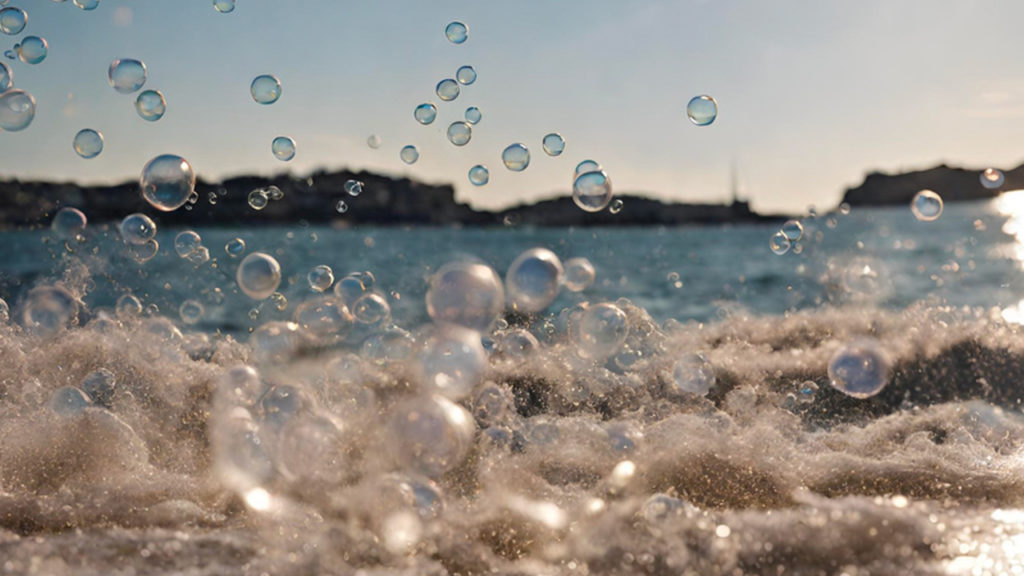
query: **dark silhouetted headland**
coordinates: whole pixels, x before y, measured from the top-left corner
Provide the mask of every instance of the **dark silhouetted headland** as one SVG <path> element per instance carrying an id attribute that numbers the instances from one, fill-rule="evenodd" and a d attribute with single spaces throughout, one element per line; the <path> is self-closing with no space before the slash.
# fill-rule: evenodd
<path id="1" fill-rule="evenodd" d="M 938 193 L 945 202 L 955 202 L 988 199 L 998 196 L 1001 191 L 1024 188 L 1024 165 L 1005 171 L 1005 183 L 997 190 L 986 189 L 980 182 L 981 170 L 971 170 L 943 164 L 929 169 L 896 174 L 887 174 L 880 172 L 870 172 L 859 186 L 847 189 L 843 197 L 843 202 L 855 206 L 908 204 L 919 190 L 928 189 Z"/>

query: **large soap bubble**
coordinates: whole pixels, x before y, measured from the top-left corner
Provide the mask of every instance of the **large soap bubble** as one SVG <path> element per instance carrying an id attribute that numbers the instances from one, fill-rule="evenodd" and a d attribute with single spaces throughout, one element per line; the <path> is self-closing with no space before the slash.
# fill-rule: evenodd
<path id="1" fill-rule="evenodd" d="M 264 300 L 277 290 L 281 280 L 281 269 L 279 263 L 270 255 L 260 252 L 254 252 L 245 257 L 239 265 L 236 275 L 237 284 L 244 294 L 255 300 Z"/>
<path id="2" fill-rule="evenodd" d="M 509 306 L 518 311 L 529 313 L 539 312 L 551 304 L 558 295 L 563 273 L 563 266 L 557 255 L 545 248 L 534 248 L 524 252 L 511 263 L 506 276 L 506 289 Z"/>
<path id="3" fill-rule="evenodd" d="M 499 276 L 492 268 L 482 263 L 467 261 L 455 261 L 442 266 L 431 279 L 426 298 L 427 312 L 434 321 L 461 325 L 483 332 L 496 320 L 503 310 L 505 302 L 505 293 Z"/>
<path id="4" fill-rule="evenodd" d="M 891 375 L 891 367 L 888 358 L 876 342 L 869 340 L 865 340 L 847 345 L 834 354 L 829 363 L 828 370 L 831 385 L 845 394 L 855 398 L 868 398 L 881 392 L 888 383 Z"/>
<path id="5" fill-rule="evenodd" d="M 178 155 L 164 154 L 151 159 L 144 167 L 140 177 L 140 189 L 143 196 L 152 206 L 162 211 L 173 211 L 183 206 L 194 192 L 196 178 L 192 167 L 188 161 Z"/>

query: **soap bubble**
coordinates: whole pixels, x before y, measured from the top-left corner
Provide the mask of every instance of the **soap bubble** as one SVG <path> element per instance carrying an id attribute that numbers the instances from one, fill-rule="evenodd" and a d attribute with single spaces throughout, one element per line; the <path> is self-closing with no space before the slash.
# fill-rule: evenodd
<path id="1" fill-rule="evenodd" d="M 460 92 L 459 84 L 454 79 L 444 79 L 437 84 L 435 91 L 439 98 L 444 101 L 451 101 L 455 99 L 459 96 Z"/>
<path id="2" fill-rule="evenodd" d="M 686 354 L 673 365 L 671 375 L 665 383 L 664 391 L 667 397 L 679 399 L 689 396 L 705 396 L 716 383 L 716 377 L 712 366 L 703 353 Z"/>
<path id="3" fill-rule="evenodd" d="M 139 244 L 126 244 L 128 256 L 137 263 L 142 264 L 152 259 L 158 252 L 159 248 L 159 244 L 154 238 Z"/>
<path id="4" fill-rule="evenodd" d="M 427 312 L 435 322 L 461 325 L 481 332 L 486 330 L 498 317 L 504 309 L 505 301 L 505 292 L 499 276 L 491 267 L 481 263 L 468 261 L 455 261 L 444 265 L 431 277 L 426 297 Z"/>
<path id="5" fill-rule="evenodd" d="M 464 23 L 457 21 L 453 21 L 446 26 L 445 31 L 445 35 L 450 42 L 454 44 L 462 44 L 468 39 L 468 27 Z"/>
<path id="6" fill-rule="evenodd" d="M 93 10 L 99 6 L 99 0 L 74 0 L 74 5 L 85 11 L 89 11 Z"/>
<path id="7" fill-rule="evenodd" d="M 550 156 L 559 156 L 564 152 L 566 144 L 564 139 L 559 133 L 549 133 L 542 139 L 542 146 L 546 154 Z"/>
<path id="8" fill-rule="evenodd" d="M 270 185 L 265 189 L 265 193 L 269 199 L 274 201 L 281 200 L 284 196 L 284 192 L 278 187 L 274 185 Z"/>
<path id="9" fill-rule="evenodd" d="M 466 65 L 459 68 L 456 74 L 456 78 L 459 83 L 463 85 L 471 85 L 477 80 L 477 74 L 475 70 L 472 66 Z"/>
<path id="10" fill-rule="evenodd" d="M 574 177 L 590 172 L 601 171 L 602 167 L 595 161 L 587 159 L 578 163 L 574 170 Z"/>
<path id="11" fill-rule="evenodd" d="M 275 292 L 281 282 L 281 268 L 277 261 L 270 255 L 260 252 L 254 252 L 244 258 L 237 269 L 236 278 L 237 284 L 244 294 L 254 300 L 261 300 L 265 299 Z"/>
<path id="12" fill-rule="evenodd" d="M 515 143 L 505 148 L 502 153 L 502 160 L 507 169 L 517 172 L 521 172 L 529 166 L 530 160 L 530 154 L 528 150 L 523 144 Z"/>
<path id="13" fill-rule="evenodd" d="M 621 212 L 624 207 L 624 202 L 620 199 L 614 199 L 610 204 L 608 209 L 611 214 L 617 214 Z"/>
<path id="14" fill-rule="evenodd" d="M 84 213 L 75 208 L 69 207 L 64 207 L 57 211 L 51 223 L 51 229 L 58 237 L 67 240 L 76 238 L 85 230 L 87 223 L 87 219 Z"/>
<path id="15" fill-rule="evenodd" d="M 32 95 L 24 91 L 15 89 L 10 89 L 0 94 L 0 130 L 11 132 L 19 131 L 28 127 L 34 119 L 36 107 L 35 99 Z"/>
<path id="16" fill-rule="evenodd" d="M 527 313 L 536 313 L 548 307 L 558 295 L 563 273 L 563 266 L 557 255 L 545 248 L 533 248 L 522 253 L 511 263 L 506 276 L 506 290 L 509 305 L 515 310 Z"/>
<path id="17" fill-rule="evenodd" d="M 343 200 L 338 200 L 335 206 L 335 210 L 342 215 L 348 211 L 348 207 L 347 203 Z"/>
<path id="18" fill-rule="evenodd" d="M 334 282 L 334 274 L 332 269 L 326 265 L 319 265 L 310 270 L 307 276 L 308 283 L 311 289 L 317 292 L 323 292 L 331 288 Z"/>
<path id="19" fill-rule="evenodd" d="M 357 299 L 367 292 L 368 287 L 363 273 L 354 272 L 347 275 L 336 283 L 334 289 L 334 295 L 348 306 L 353 305 Z"/>
<path id="20" fill-rule="evenodd" d="M 144 214 L 139 213 L 135 213 L 125 217 L 121 222 L 120 227 L 120 233 L 124 242 L 133 245 L 141 245 L 146 243 L 155 238 L 157 231 L 157 225 L 151 218 Z"/>
<path id="21" fill-rule="evenodd" d="M 36 36 L 27 36 L 21 42 L 18 51 L 19 58 L 23 63 L 34 65 L 43 61 L 46 57 L 48 53 L 48 42 L 43 38 Z"/>
<path id="22" fill-rule="evenodd" d="M 185 258 L 190 261 L 190 262 L 197 265 L 210 261 L 210 254 L 209 249 L 204 246 L 201 246 Z"/>
<path id="23" fill-rule="evenodd" d="M 469 124 L 474 125 L 478 123 L 482 118 L 482 114 L 478 107 L 470 107 L 465 110 L 464 117 Z"/>
<path id="24" fill-rule="evenodd" d="M 808 380 L 799 385 L 795 396 L 797 401 L 802 404 L 807 404 L 811 403 L 815 400 L 816 394 L 819 388 L 815 382 Z"/>
<path id="25" fill-rule="evenodd" d="M 803 239 L 804 229 L 801 223 L 796 220 L 788 220 L 782 226 L 781 231 L 790 242 L 796 242 Z"/>
<path id="26" fill-rule="evenodd" d="M 157 90 L 145 90 L 138 95 L 135 105 L 138 115 L 145 120 L 152 122 L 160 120 L 164 115 L 166 111 L 166 102 L 162 93 Z"/>
<path id="27" fill-rule="evenodd" d="M 296 146 L 295 142 L 292 138 L 284 136 L 278 136 L 273 139 L 271 148 L 273 154 L 278 160 L 285 161 L 289 161 L 294 158 L 296 151 Z"/>
<path id="28" fill-rule="evenodd" d="M 992 168 L 987 168 L 981 173 L 980 180 L 981 184 L 987 189 L 996 189 L 1002 186 L 1005 181 L 1005 177 L 1002 171 Z"/>
<path id="29" fill-rule="evenodd" d="M 202 303 L 196 300 L 190 299 L 183 302 L 179 308 L 179 315 L 183 323 L 187 325 L 193 325 L 199 322 L 202 318 L 205 312 L 205 309 Z"/>
<path id="30" fill-rule="evenodd" d="M 608 206 L 612 199 L 613 191 L 610 179 L 604 171 L 596 171 L 582 174 L 576 177 L 573 186 L 573 199 L 575 204 L 586 212 L 599 212 Z"/>
<path id="31" fill-rule="evenodd" d="M 13 73 L 10 68 L 6 63 L 0 62 L 0 93 L 3 93 L 11 87 L 13 82 Z"/>
<path id="32" fill-rule="evenodd" d="M 286 360 L 298 349 L 300 341 L 299 334 L 299 327 L 295 322 L 279 321 L 274 321 L 263 324 L 254 330 L 250 338 L 250 346 L 261 360 Z"/>
<path id="33" fill-rule="evenodd" d="M 195 174 L 189 162 L 180 156 L 165 154 L 154 158 L 145 165 L 140 176 L 140 187 L 143 197 L 155 208 L 162 211 L 173 211 L 185 204 L 194 192 L 196 179 Z"/>
<path id="34" fill-rule="evenodd" d="M 117 299 L 115 306 L 115 313 L 118 318 L 124 320 L 136 317 L 142 314 L 143 309 L 141 301 L 135 296 L 131 294 L 125 294 Z"/>
<path id="35" fill-rule="evenodd" d="M 489 181 L 489 171 L 485 165 L 474 165 L 469 171 L 468 176 L 471 183 L 476 186 L 485 186 Z"/>
<path id="36" fill-rule="evenodd" d="M 81 389 L 71 386 L 66 386 L 54 390 L 49 403 L 50 409 L 55 413 L 61 416 L 70 417 L 81 415 L 92 403 L 89 398 Z"/>
<path id="37" fill-rule="evenodd" d="M 261 210 L 269 204 L 269 198 L 265 190 L 261 188 L 258 188 L 251 191 L 247 197 L 247 202 L 252 209 L 256 210 Z"/>
<path id="38" fill-rule="evenodd" d="M 303 335 L 308 339 L 318 342 L 326 343 L 341 336 L 343 331 L 351 325 L 352 319 L 346 305 L 334 298 L 328 297 L 322 297 L 304 302 L 296 309 L 294 320 L 303 330 Z"/>
<path id="39" fill-rule="evenodd" d="M 119 93 L 126 94 L 134 92 L 140 89 L 145 83 L 147 79 L 147 70 L 145 64 L 139 60 L 131 59 L 116 59 L 111 62 L 108 71 L 108 83 Z"/>
<path id="40" fill-rule="evenodd" d="M 416 121 L 423 125 L 429 125 L 436 119 L 437 113 L 437 107 L 432 103 L 422 103 L 414 109 L 414 117 Z"/>
<path id="41" fill-rule="evenodd" d="M 480 334 L 473 330 L 459 326 L 448 324 L 437 327 L 422 341 L 420 351 L 417 357 L 416 372 L 419 381 L 428 388 L 452 400 L 458 401 L 466 397 L 481 380 L 487 365 L 487 355 L 482 346 Z"/>
<path id="42" fill-rule="evenodd" d="M 472 136 L 472 128 L 467 122 L 457 121 L 450 124 L 447 130 L 447 138 L 454 146 L 464 146 L 469 142 Z"/>
<path id="43" fill-rule="evenodd" d="M 260 75 L 253 79 L 250 87 L 250 91 L 253 98 L 257 103 L 267 105 L 272 104 L 280 98 L 282 91 L 281 85 L 278 79 L 271 75 Z"/>
<path id="44" fill-rule="evenodd" d="M 364 184 L 357 180 L 350 179 L 345 182 L 343 186 L 344 190 L 352 197 L 358 197 L 362 193 L 364 188 Z"/>
<path id="45" fill-rule="evenodd" d="M 475 424 L 472 417 L 464 408 L 441 396 L 428 396 L 409 399 L 396 406 L 389 420 L 388 435 L 395 448 L 393 452 L 396 463 L 432 478 L 436 478 L 461 463 L 470 449 L 475 431 Z"/>
<path id="46" fill-rule="evenodd" d="M 846 346 L 835 353 L 829 362 L 828 371 L 831 385 L 836 389 L 851 397 L 862 399 L 877 395 L 889 383 L 891 367 L 888 358 L 876 342 L 869 340 L 864 340 Z"/>
<path id="47" fill-rule="evenodd" d="M 391 312 L 390 307 L 386 299 L 380 294 L 374 292 L 365 294 L 357 299 L 353 305 L 352 312 L 354 318 L 358 323 L 375 328 L 385 325 L 391 321 Z"/>
<path id="48" fill-rule="evenodd" d="M 225 252 L 234 259 L 242 255 L 246 249 L 246 242 L 242 239 L 237 237 L 225 243 Z"/>
<path id="49" fill-rule="evenodd" d="M 595 280 L 596 274 L 594 266 L 587 258 L 578 257 L 567 260 L 564 264 L 564 277 L 563 282 L 566 288 L 572 292 L 579 292 L 585 290 L 591 286 Z"/>
<path id="50" fill-rule="evenodd" d="M 701 95 L 693 98 L 688 103 L 686 112 L 692 123 L 698 126 L 705 126 L 709 125 L 715 121 L 718 112 L 717 103 L 711 96 L 705 95 Z"/>
<path id="51" fill-rule="evenodd" d="M 531 356 L 540 346 L 538 340 L 529 331 L 520 328 L 516 328 L 502 332 L 498 338 L 497 347 L 501 355 L 507 358 L 519 359 Z"/>
<path id="52" fill-rule="evenodd" d="M 236 0 L 213 0 L 213 5 L 216 11 L 220 13 L 231 13 L 235 8 Z"/>
<path id="53" fill-rule="evenodd" d="M 101 368 L 88 374 L 83 380 L 81 384 L 81 390 L 91 399 L 93 403 L 109 408 L 113 399 L 116 387 L 116 377 L 111 371 L 105 368 Z"/>
<path id="54" fill-rule="evenodd" d="M 598 360 L 606 358 L 616 353 L 622 346 L 629 332 L 628 318 L 620 308 L 609 302 L 595 305 L 587 306 L 572 323 L 571 335 L 580 355 L 587 358 Z"/>
<path id="55" fill-rule="evenodd" d="M 367 144 L 369 148 L 374 149 L 379 149 L 383 143 L 383 139 L 378 135 L 374 134 L 367 137 Z"/>
<path id="56" fill-rule="evenodd" d="M 785 232 L 780 230 L 770 237 L 769 244 L 771 251 L 777 255 L 783 255 L 790 251 L 791 243 Z"/>
<path id="57" fill-rule="evenodd" d="M 190 230 L 186 230 L 178 233 L 174 240 L 174 245 L 175 251 L 180 258 L 185 258 L 191 255 L 202 247 L 202 240 L 200 235 L 194 231 Z"/>
<path id="58" fill-rule="evenodd" d="M 911 204 L 911 209 L 914 215 L 918 220 L 927 222 L 936 220 L 941 216 L 943 209 L 943 200 L 938 194 L 930 190 L 920 190 L 914 197 Z"/>
<path id="59" fill-rule="evenodd" d="M 415 146 L 411 145 L 407 145 L 401 149 L 400 153 L 400 157 L 403 162 L 410 165 L 415 163 L 419 158 L 419 154 L 418 150 Z"/>
<path id="60" fill-rule="evenodd" d="M 15 35 L 20 34 L 26 25 L 28 16 L 24 10 L 16 7 L 7 7 L 0 10 L 0 31 L 8 35 Z"/>
<path id="61" fill-rule="evenodd" d="M 22 324 L 26 330 L 45 337 L 49 337 L 76 323 L 78 319 L 79 305 L 78 301 L 72 293 L 61 286 L 53 285 L 51 286 L 39 286 L 30 290 L 25 300 L 21 314 Z"/>
<path id="62" fill-rule="evenodd" d="M 96 157 L 102 152 L 103 146 L 103 138 L 101 133 L 95 130 L 89 129 L 83 129 L 76 134 L 73 140 L 73 147 L 76 153 L 82 158 L 89 159 Z"/>

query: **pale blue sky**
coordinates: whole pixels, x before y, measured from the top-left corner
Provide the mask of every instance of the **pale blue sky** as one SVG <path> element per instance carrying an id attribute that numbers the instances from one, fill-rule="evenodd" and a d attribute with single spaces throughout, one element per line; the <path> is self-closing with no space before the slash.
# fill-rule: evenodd
<path id="1" fill-rule="evenodd" d="M 573 165 L 586 157 L 602 162 L 619 192 L 650 192 L 662 198 L 717 201 L 727 196 L 730 160 L 737 158 L 742 181 L 757 209 L 798 211 L 810 204 L 833 206 L 845 186 L 858 183 L 866 170 L 923 167 L 939 161 L 972 166 L 1013 166 L 1024 158 L 1018 139 L 1024 131 L 1024 78 L 1021 74 L 1023 3 L 943 0 L 830 2 L 792 1 L 436 1 L 240 0 L 233 14 L 218 14 L 208 0 L 103 0 L 92 13 L 48 0 L 12 0 L 29 13 L 29 25 L 19 37 L 0 36 L 7 48 L 25 34 L 43 35 L 50 43 L 49 57 L 37 67 L 11 61 L 17 87 L 33 93 L 39 106 L 35 122 L 22 133 L 0 133 L 0 177 L 54 178 L 101 182 L 134 178 L 147 160 L 160 152 L 185 155 L 203 178 L 214 179 L 246 172 L 271 173 L 287 169 L 304 174 L 317 167 L 367 169 L 456 184 L 459 198 L 481 207 L 501 206 L 569 191 Z M 133 110 L 134 95 L 120 95 L 106 84 L 106 69 L 115 57 L 141 58 L 150 69 L 146 88 L 161 89 L 168 102 L 167 115 L 157 123 L 144 122 Z M 432 90 L 462 64 L 474 65 L 480 78 L 452 103 L 440 102 Z M 484 113 L 469 145 L 457 149 L 444 139 L 444 129 L 473 104 Z M 688 124 L 684 110 L 689 97 L 711 93 L 721 106 L 718 121 L 704 129 Z M 280 77 L 284 96 L 272 106 L 257 105 L 247 93 L 251 79 L 264 72 Z M 94 160 L 78 159 L 71 148 L 72 135 L 86 126 L 103 132 L 106 150 Z M 533 161 L 524 173 L 510 173 L 500 164 L 500 151 L 511 142 L 526 143 Z M 291 135 L 298 143 L 297 157 L 286 165 L 272 157 L 269 144 L 275 135 Z M 569 143 L 563 157 L 546 158 L 539 141 L 549 131 L 561 132 Z M 456 18 L 470 25 L 469 41 L 457 47 L 444 39 L 443 26 Z M 436 123 L 424 128 L 413 120 L 412 109 L 424 100 L 439 104 Z M 491 168 L 491 184 L 476 189 L 467 182 L 466 171 L 478 162 Z M 410 168 L 399 162 L 398 149 L 409 143 L 419 146 L 422 159 Z M 371 151 L 364 142 L 372 132 L 384 137 L 383 148 Z"/>

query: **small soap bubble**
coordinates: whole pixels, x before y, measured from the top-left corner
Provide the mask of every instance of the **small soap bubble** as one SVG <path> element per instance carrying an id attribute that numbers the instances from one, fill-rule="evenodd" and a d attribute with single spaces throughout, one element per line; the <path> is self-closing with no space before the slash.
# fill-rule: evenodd
<path id="1" fill-rule="evenodd" d="M 186 257 L 187 260 L 192 263 L 198 265 L 208 262 L 210 259 L 210 250 L 204 246 L 200 246 L 193 252 Z"/>
<path id="2" fill-rule="evenodd" d="M 573 202 L 584 211 L 593 213 L 598 212 L 606 208 L 612 200 L 613 191 L 610 179 L 604 171 L 594 171 L 581 174 L 575 178 L 573 186 Z"/>
<path id="3" fill-rule="evenodd" d="M 97 8 L 99 4 L 99 0 L 74 0 L 74 5 L 85 11 L 89 11 L 93 10 Z"/>
<path id="4" fill-rule="evenodd" d="M 383 143 L 383 139 L 379 135 L 373 134 L 367 138 L 367 144 L 369 148 L 374 149 L 379 149 Z"/>
<path id="5" fill-rule="evenodd" d="M 418 150 L 415 146 L 411 145 L 407 145 L 401 149 L 400 153 L 400 157 L 403 162 L 409 165 L 416 163 L 419 158 L 419 154 Z"/>
<path id="6" fill-rule="evenodd" d="M 982 185 L 987 189 L 996 189 L 1002 186 L 1005 181 L 1005 177 L 1002 171 L 994 168 L 987 168 L 981 173 L 980 180 Z"/>
<path id="7" fill-rule="evenodd" d="M 574 170 L 574 177 L 577 177 L 583 174 L 602 170 L 600 164 L 595 161 L 587 159 L 578 163 Z"/>
<path id="8" fill-rule="evenodd" d="M 252 82 L 250 88 L 251 96 L 257 103 L 265 105 L 273 104 L 280 98 L 282 91 L 281 85 L 278 79 L 274 76 L 265 74 L 256 77 Z"/>
<path id="9" fill-rule="evenodd" d="M 344 190 L 352 197 L 358 197 L 362 193 L 364 189 L 364 185 L 362 181 L 354 180 L 350 179 L 345 182 L 343 186 Z"/>
<path id="10" fill-rule="evenodd" d="M 472 129 L 469 123 L 461 121 L 457 121 L 450 124 L 447 130 L 447 138 L 454 146 L 464 146 L 471 140 L 472 134 Z"/>
<path id="11" fill-rule="evenodd" d="M 459 83 L 463 85 L 471 85 L 477 80 L 477 74 L 475 70 L 472 66 L 466 65 L 459 68 L 456 74 L 456 78 Z"/>
<path id="12" fill-rule="evenodd" d="M 16 7 L 6 7 L 0 10 L 0 31 L 8 35 L 15 35 L 20 34 L 27 24 L 28 15 L 25 11 Z"/>
<path id="13" fill-rule="evenodd" d="M 143 197 L 155 208 L 162 211 L 173 211 L 185 204 L 194 191 L 196 179 L 193 169 L 189 162 L 180 156 L 165 154 L 154 158 L 145 165 L 140 176 L 140 187 Z"/>
<path id="14" fill-rule="evenodd" d="M 797 389 L 796 398 L 797 402 L 804 404 L 812 403 L 815 399 L 818 389 L 818 385 L 814 382 L 809 380 L 800 384 Z"/>
<path id="15" fill-rule="evenodd" d="M 154 221 L 145 214 L 135 213 L 124 218 L 120 225 L 120 233 L 125 243 L 135 245 L 141 245 L 146 243 L 155 238 L 157 231 L 157 227 Z"/>
<path id="16" fill-rule="evenodd" d="M 672 398 L 684 398 L 688 396 L 705 396 L 716 383 L 716 378 L 713 367 L 704 355 L 700 353 L 686 354 L 673 365 L 671 376 L 665 384 L 665 394 Z"/>
<path id="17" fill-rule="evenodd" d="M 930 190 L 920 190 L 914 197 L 911 204 L 911 209 L 914 215 L 918 220 L 928 222 L 936 220 L 941 216 L 943 209 L 943 200 L 938 194 Z"/>
<path id="18" fill-rule="evenodd" d="M 783 255 L 789 252 L 792 244 L 786 233 L 780 230 L 771 236 L 769 243 L 770 248 L 773 253 L 777 255 Z"/>
<path id="19" fill-rule="evenodd" d="M 156 90 L 145 90 L 138 95 L 135 105 L 138 115 L 145 120 L 152 122 L 160 120 L 164 115 L 166 111 L 166 102 L 162 93 Z"/>
<path id="20" fill-rule="evenodd" d="M 43 61 L 46 57 L 48 53 L 48 42 L 43 38 L 36 36 L 27 36 L 21 42 L 18 51 L 19 60 L 27 64 L 34 65 Z"/>
<path id="21" fill-rule="evenodd" d="M 76 134 L 73 140 L 73 147 L 76 153 L 82 158 L 89 159 L 96 157 L 102 152 L 103 146 L 103 138 L 101 133 L 95 130 L 89 129 L 83 129 Z"/>
<path id="22" fill-rule="evenodd" d="M 295 142 L 292 138 L 284 136 L 278 136 L 272 140 L 272 144 L 271 147 L 273 155 L 280 161 L 289 161 L 294 158 L 296 151 L 296 146 Z"/>
<path id="23" fill-rule="evenodd" d="M 10 68 L 6 63 L 0 62 L 0 93 L 3 93 L 11 87 L 13 82 L 13 73 Z"/>
<path id="24" fill-rule="evenodd" d="M 515 359 L 526 358 L 532 355 L 540 346 L 538 340 L 529 331 L 519 328 L 509 330 L 502 332 L 498 341 L 498 350 L 503 357 Z"/>
<path id="25" fill-rule="evenodd" d="M 19 131 L 28 127 L 35 117 L 36 105 L 34 97 L 25 91 L 14 89 L 10 89 L 0 94 L 0 130 L 11 132 Z"/>
<path id="26" fill-rule="evenodd" d="M 76 239 L 85 229 L 87 225 L 87 219 L 84 213 L 75 208 L 69 207 L 63 207 L 55 214 L 51 224 L 51 230 L 60 238 L 66 240 Z"/>
<path id="27" fill-rule="evenodd" d="M 485 186 L 489 181 L 489 171 L 485 165 L 474 165 L 469 171 L 468 176 L 471 183 L 476 186 Z"/>
<path id="28" fill-rule="evenodd" d="M 311 289 L 316 292 L 323 292 L 329 289 L 334 283 L 334 274 L 332 269 L 326 265 L 319 265 L 310 270 L 307 276 L 307 281 Z"/>
<path id="29" fill-rule="evenodd" d="M 343 333 L 353 322 L 346 305 L 331 297 L 322 297 L 317 299 L 305 301 L 295 311 L 294 320 L 303 330 L 303 336 L 315 342 L 327 343 L 341 337 Z"/>
<path id="30" fill-rule="evenodd" d="M 524 144 L 516 143 L 505 148 L 501 155 L 503 164 L 511 171 L 520 172 L 524 170 L 529 166 L 530 160 L 530 153 Z"/>
<path id="31" fill-rule="evenodd" d="M 472 125 L 479 123 L 482 118 L 482 114 L 478 107 L 470 107 L 465 110 L 464 117 L 467 122 Z"/>
<path id="32" fill-rule="evenodd" d="M 851 208 L 850 204 L 843 202 L 845 203 L 840 204 L 839 209 L 840 214 L 845 215 L 849 215 L 851 211 Z"/>
<path id="33" fill-rule="evenodd" d="M 353 306 L 352 311 L 353 316 L 356 321 L 361 324 L 372 327 L 379 327 L 385 325 L 391 321 L 391 314 L 390 307 L 386 299 L 381 295 L 377 293 L 367 293 L 356 300 Z"/>
<path id="34" fill-rule="evenodd" d="M 802 239 L 804 234 L 804 229 L 801 223 L 796 220 L 788 220 L 782 226 L 781 231 L 787 238 L 791 242 L 796 242 Z"/>
<path id="35" fill-rule="evenodd" d="M 481 332 L 486 330 L 498 317 L 505 307 L 505 292 L 498 274 L 489 266 L 478 262 L 466 261 L 455 261 L 444 265 L 431 277 L 426 297 L 426 305 L 428 314 L 435 322 L 461 325 Z"/>
<path id="36" fill-rule="evenodd" d="M 255 210 L 261 210 L 269 204 L 269 198 L 265 189 L 258 188 L 251 191 L 247 198 L 248 205 Z"/>
<path id="37" fill-rule="evenodd" d="M 462 44 L 468 39 L 468 27 L 464 23 L 457 21 L 453 21 L 446 26 L 445 31 L 445 35 L 450 42 L 454 44 Z"/>
<path id="38" fill-rule="evenodd" d="M 235 8 L 236 0 L 213 0 L 213 5 L 216 11 L 220 13 L 231 13 Z"/>
<path id="39" fill-rule="evenodd" d="M 571 335 L 579 354 L 584 357 L 596 360 L 605 359 L 616 353 L 621 347 L 629 333 L 629 327 L 627 315 L 618 307 L 609 303 L 603 303 L 586 307 L 572 323 Z"/>
<path id="40" fill-rule="evenodd" d="M 242 255 L 246 249 L 246 244 L 244 240 L 238 237 L 237 237 L 225 243 L 225 251 L 231 258 L 236 258 Z"/>
<path id="41" fill-rule="evenodd" d="M 254 252 L 244 258 L 237 269 L 236 280 L 239 287 L 248 297 L 254 300 L 264 300 L 277 290 L 281 280 L 281 269 L 276 259 L 269 255 L 261 252 Z"/>
<path id="42" fill-rule="evenodd" d="M 140 244 L 127 244 L 127 253 L 131 259 L 140 264 L 147 262 L 157 255 L 159 248 L 159 244 L 156 239 L 152 239 Z"/>
<path id="43" fill-rule="evenodd" d="M 473 418 L 464 408 L 440 395 L 415 397 L 396 405 L 388 424 L 388 436 L 395 447 L 393 452 L 396 463 L 432 478 L 436 478 L 457 465 L 465 458 L 471 446 L 476 427 Z"/>
<path id="44" fill-rule="evenodd" d="M 851 397 L 862 399 L 876 395 L 889 383 L 891 369 L 889 360 L 876 342 L 868 340 L 864 340 L 846 346 L 835 353 L 829 362 L 828 371 L 831 385 L 836 389 Z"/>
<path id="45" fill-rule="evenodd" d="M 348 207 L 347 203 L 343 200 L 338 200 L 335 205 L 335 209 L 339 214 L 343 214 L 348 211 Z"/>
<path id="46" fill-rule="evenodd" d="M 83 380 L 81 384 L 81 389 L 91 400 L 95 404 L 110 408 L 116 388 L 116 377 L 111 371 L 105 368 L 101 368 L 88 374 Z"/>
<path id="47" fill-rule="evenodd" d="M 561 155 L 564 152 L 566 144 L 564 139 L 559 133 L 549 133 L 542 139 L 542 146 L 546 154 L 553 157 Z"/>
<path id="48" fill-rule="evenodd" d="M 132 93 L 140 89 L 145 83 L 147 79 L 147 69 L 144 63 L 135 59 L 115 59 L 111 63 L 108 69 L 108 83 L 118 92 L 124 94 Z"/>
<path id="49" fill-rule="evenodd" d="M 117 301 L 115 307 L 115 313 L 118 318 L 124 320 L 137 317 L 142 314 L 143 308 L 141 301 L 135 296 L 131 294 L 123 294 Z"/>
<path id="50" fill-rule="evenodd" d="M 198 250 L 202 245 L 202 240 L 199 234 L 191 230 L 187 230 L 178 233 L 175 237 L 174 242 L 175 253 L 181 258 L 186 258 Z"/>
<path id="51" fill-rule="evenodd" d="M 609 212 L 612 214 L 617 214 L 621 212 L 624 207 L 624 202 L 620 199 L 614 199 L 609 205 Z"/>
<path id="52" fill-rule="evenodd" d="M 422 103 L 414 109 L 414 117 L 416 121 L 423 125 L 429 125 L 436 119 L 437 113 L 437 107 L 432 103 Z"/>
<path id="53" fill-rule="evenodd" d="M 264 190 L 269 199 L 275 201 L 281 200 L 284 196 L 284 192 L 278 187 L 274 185 L 270 185 Z"/>
<path id="54" fill-rule="evenodd" d="M 205 309 L 202 303 L 196 300 L 189 299 L 183 302 L 179 309 L 179 315 L 183 323 L 187 325 L 193 325 L 199 322 L 202 318 L 205 312 Z"/>
<path id="55" fill-rule="evenodd" d="M 712 124 L 716 119 L 718 112 L 717 102 L 711 96 L 705 95 L 701 95 L 695 97 L 690 100 L 687 106 L 687 115 L 692 123 L 698 126 L 706 126 Z"/>
<path id="56" fill-rule="evenodd" d="M 557 255 L 545 248 L 533 248 L 522 253 L 511 264 L 506 275 L 506 291 L 509 305 L 512 309 L 526 313 L 537 313 L 548 307 L 558 295 L 563 275 L 563 266 Z"/>
<path id="57" fill-rule="evenodd" d="M 444 79 L 437 84 L 435 91 L 439 98 L 444 101 L 451 101 L 457 98 L 460 93 L 460 88 L 458 82 L 453 79 Z"/>
<path id="58" fill-rule="evenodd" d="M 578 257 L 567 260 L 564 264 L 564 277 L 563 282 L 566 288 L 572 292 L 579 292 L 585 290 L 591 286 L 595 280 L 596 274 L 594 266 L 587 258 Z"/>
<path id="59" fill-rule="evenodd" d="M 77 387 L 69 386 L 56 389 L 53 393 L 49 402 L 49 406 L 52 411 L 60 416 L 67 417 L 72 417 L 81 415 L 92 403 L 86 393 Z"/>
<path id="60" fill-rule="evenodd" d="M 21 312 L 22 324 L 27 330 L 45 337 L 51 336 L 76 323 L 78 319 L 79 303 L 73 294 L 64 287 L 53 285 L 51 286 L 39 286 L 30 290 L 26 298 Z"/>
<path id="61" fill-rule="evenodd" d="M 286 297 L 279 292 L 276 291 L 270 295 L 267 300 L 273 305 L 275 309 L 279 311 L 283 311 L 287 309 L 288 305 L 288 301 Z"/>

